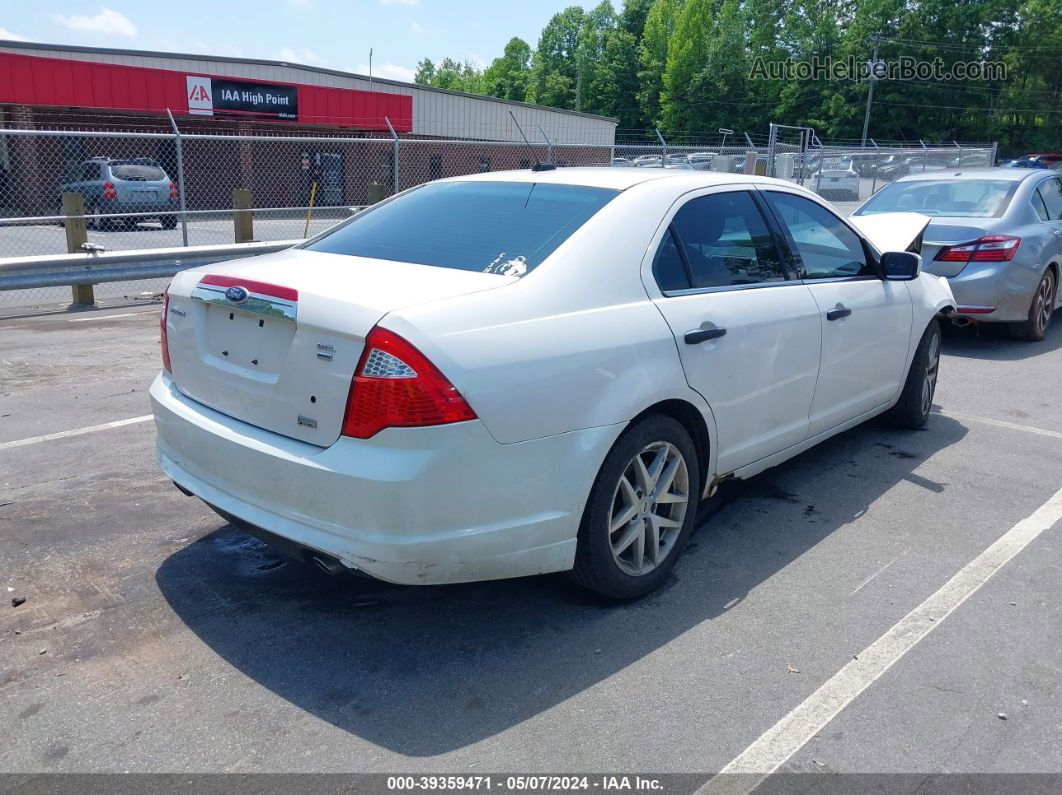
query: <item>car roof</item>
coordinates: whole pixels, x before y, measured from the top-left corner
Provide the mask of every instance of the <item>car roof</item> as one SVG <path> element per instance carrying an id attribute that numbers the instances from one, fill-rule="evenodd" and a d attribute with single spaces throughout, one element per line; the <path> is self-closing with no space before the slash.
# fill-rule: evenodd
<path id="1" fill-rule="evenodd" d="M 1037 170 L 1000 167 L 966 168 L 959 167 L 955 170 L 939 170 L 912 174 L 901 178 L 896 182 L 937 181 L 944 179 L 971 180 L 978 179 L 989 179 L 1018 182 L 1034 178 L 1044 173 Z"/>
<path id="2" fill-rule="evenodd" d="M 553 170 L 535 171 L 527 169 L 480 173 L 450 178 L 445 181 L 485 181 L 530 182 L 542 184 L 562 184 L 625 190 L 636 185 L 656 180 L 668 180 L 690 189 L 731 184 L 760 184 L 796 187 L 792 182 L 754 175 L 721 173 L 708 171 L 658 168 L 567 167 Z"/>

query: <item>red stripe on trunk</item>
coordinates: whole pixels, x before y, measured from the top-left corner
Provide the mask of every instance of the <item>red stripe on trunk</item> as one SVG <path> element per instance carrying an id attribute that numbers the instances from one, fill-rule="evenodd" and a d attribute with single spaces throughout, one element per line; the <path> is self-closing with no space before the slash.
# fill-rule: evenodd
<path id="1" fill-rule="evenodd" d="M 298 302 L 298 293 L 296 289 L 285 287 L 263 282 L 228 276 L 211 274 L 203 277 L 199 284 L 204 284 L 223 287 L 241 286 L 251 292 L 258 294 Z"/>

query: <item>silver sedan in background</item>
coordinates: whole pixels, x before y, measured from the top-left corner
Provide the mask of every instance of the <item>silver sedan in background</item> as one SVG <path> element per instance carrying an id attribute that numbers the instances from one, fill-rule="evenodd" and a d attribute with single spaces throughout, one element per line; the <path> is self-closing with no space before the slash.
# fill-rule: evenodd
<path id="1" fill-rule="evenodd" d="M 949 172 L 934 172 L 907 176 L 884 187 L 853 213 L 857 216 L 904 211 L 918 212 L 933 217 L 925 231 L 921 250 L 924 271 L 948 278 L 957 303 L 956 321 L 963 325 L 969 322 L 1005 322 L 1015 337 L 1030 340 L 1043 339 L 1059 301 L 1058 279 L 1062 270 L 1062 176 L 1050 171 L 1001 168 L 981 168 Z"/>

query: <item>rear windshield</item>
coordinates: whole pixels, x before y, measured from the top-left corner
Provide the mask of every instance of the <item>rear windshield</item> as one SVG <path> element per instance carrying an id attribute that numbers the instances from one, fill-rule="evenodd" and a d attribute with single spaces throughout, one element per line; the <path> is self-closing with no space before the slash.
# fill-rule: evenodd
<path id="1" fill-rule="evenodd" d="M 1018 185 L 1017 181 L 983 180 L 971 180 L 953 180 L 898 182 L 885 186 L 858 211 L 857 215 L 867 215 L 890 212 L 917 212 L 933 216 L 988 217 L 1002 217 Z"/>
<path id="2" fill-rule="evenodd" d="M 162 168 L 156 165 L 112 163 L 110 168 L 113 178 L 130 181 L 158 181 L 166 179 L 166 175 Z"/>
<path id="3" fill-rule="evenodd" d="M 615 190 L 580 186 L 515 182 L 446 182 L 428 184 L 399 198 L 359 214 L 345 224 L 306 246 L 310 250 L 451 268 L 519 276 L 534 268 L 617 194 Z"/>

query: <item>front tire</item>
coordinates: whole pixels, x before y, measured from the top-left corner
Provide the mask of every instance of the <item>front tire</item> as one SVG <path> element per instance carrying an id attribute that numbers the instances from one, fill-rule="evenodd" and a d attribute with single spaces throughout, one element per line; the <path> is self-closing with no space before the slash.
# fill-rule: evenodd
<path id="1" fill-rule="evenodd" d="M 933 318 L 924 332 L 914 356 L 898 402 L 886 414 L 886 418 L 897 427 L 917 430 L 925 426 L 930 413 L 937 383 L 941 345 L 941 331 L 937 319 Z"/>
<path id="2" fill-rule="evenodd" d="M 1045 271 L 1033 295 L 1030 305 L 1028 317 L 1024 322 L 1011 324 L 1010 329 L 1011 334 L 1014 338 L 1029 341 L 1039 341 L 1044 339 L 1052 320 L 1057 294 L 1057 282 L 1054 270 L 1049 266 Z"/>
<path id="3" fill-rule="evenodd" d="M 683 549 L 693 528 L 700 489 L 700 476 L 695 445 L 685 427 L 675 419 L 662 415 L 650 415 L 632 425 L 619 437 L 603 463 L 590 494 L 579 531 L 575 565 L 571 577 L 583 587 L 612 598 L 626 600 L 637 598 L 655 589 L 666 579 Z"/>

